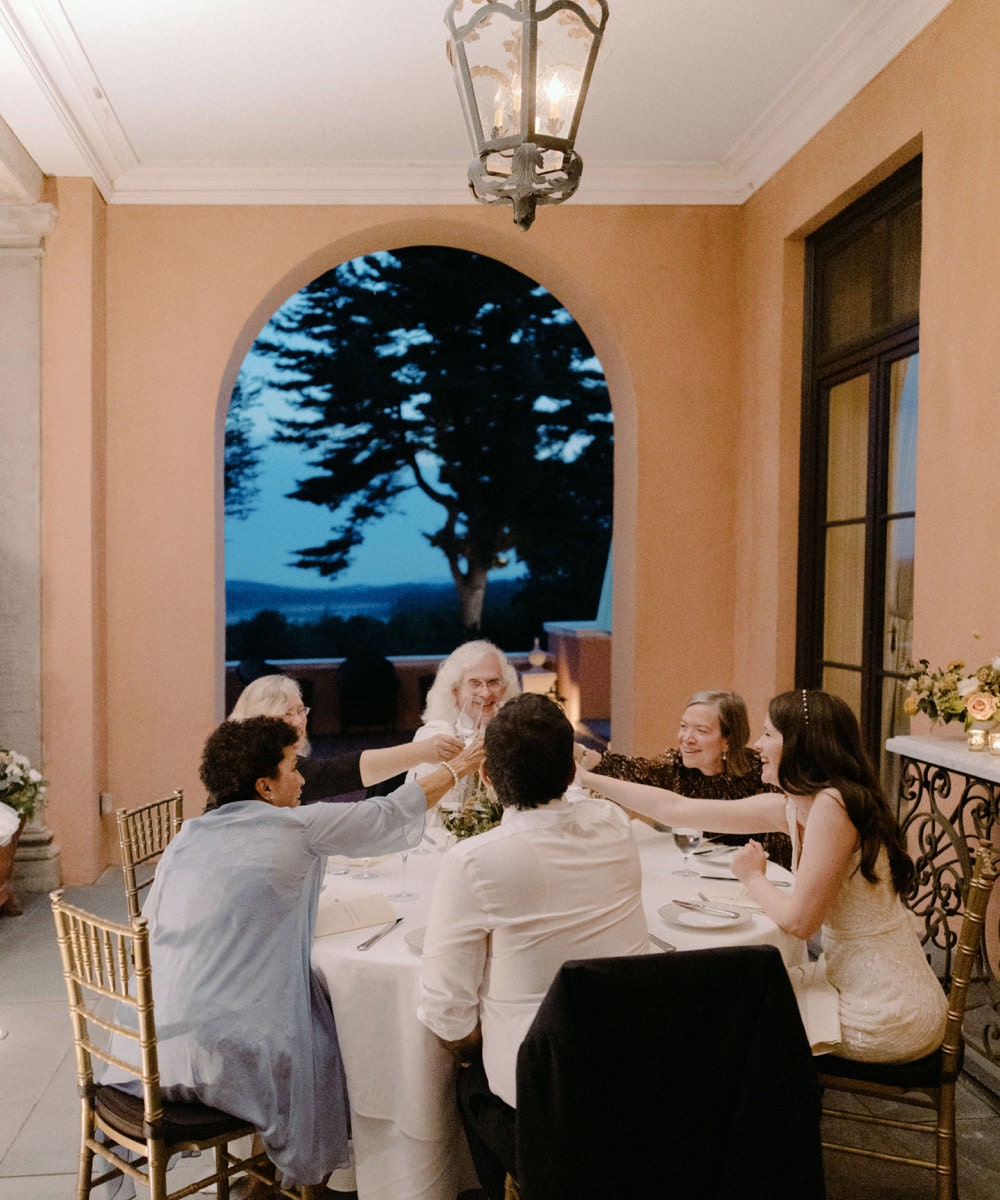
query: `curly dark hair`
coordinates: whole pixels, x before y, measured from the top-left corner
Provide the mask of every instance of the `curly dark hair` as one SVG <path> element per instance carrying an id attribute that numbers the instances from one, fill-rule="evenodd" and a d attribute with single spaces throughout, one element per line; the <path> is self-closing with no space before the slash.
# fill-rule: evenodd
<path id="1" fill-rule="evenodd" d="M 288 723 L 278 717 L 252 717 L 244 720 L 227 720 L 217 727 L 206 741 L 199 770 L 201 781 L 220 807 L 228 803 L 257 798 L 256 782 L 260 777 L 275 779 L 286 748 L 296 742 L 298 734 Z"/>
<path id="2" fill-rule="evenodd" d="M 562 795 L 574 777 L 574 729 L 558 705 L 543 695 L 528 693 L 509 699 L 487 725 L 485 733 L 485 768 L 503 806 L 524 809 L 534 808 Z"/>
<path id="3" fill-rule="evenodd" d="M 769 704 L 769 718 L 784 740 L 777 774 L 780 787 L 789 795 L 810 796 L 827 787 L 836 788 L 842 796 L 848 816 L 858 832 L 861 850 L 860 870 L 864 878 L 873 883 L 879 878 L 875 868 L 880 849 L 884 846 L 888 854 L 892 883 L 898 895 L 909 895 L 915 884 L 915 868 L 872 764 L 863 747 L 858 720 L 843 698 L 818 690 L 797 690 L 776 695 Z"/>

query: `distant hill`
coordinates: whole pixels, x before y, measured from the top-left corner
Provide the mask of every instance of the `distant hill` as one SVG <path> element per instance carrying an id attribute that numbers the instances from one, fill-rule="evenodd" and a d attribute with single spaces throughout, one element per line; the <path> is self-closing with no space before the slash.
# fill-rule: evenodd
<path id="1" fill-rule="evenodd" d="M 249 619 L 266 608 L 280 612 L 289 620 L 298 622 L 314 621 L 328 615 L 346 618 L 356 615 L 365 615 L 387 621 L 397 608 L 417 603 L 421 606 L 454 600 L 455 590 L 452 583 L 404 583 L 388 585 L 337 585 L 299 588 L 241 580 L 228 580 L 226 587 L 227 625 Z"/>

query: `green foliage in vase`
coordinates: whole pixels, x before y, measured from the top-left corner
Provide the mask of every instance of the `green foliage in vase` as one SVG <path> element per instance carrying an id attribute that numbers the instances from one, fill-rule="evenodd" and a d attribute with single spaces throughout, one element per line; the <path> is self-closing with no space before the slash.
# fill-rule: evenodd
<path id="1" fill-rule="evenodd" d="M 493 789 L 484 783 L 477 772 L 462 781 L 464 792 L 462 806 L 457 810 L 440 809 L 442 822 L 447 831 L 460 840 L 486 831 L 496 826 L 502 817 L 503 808 Z"/>

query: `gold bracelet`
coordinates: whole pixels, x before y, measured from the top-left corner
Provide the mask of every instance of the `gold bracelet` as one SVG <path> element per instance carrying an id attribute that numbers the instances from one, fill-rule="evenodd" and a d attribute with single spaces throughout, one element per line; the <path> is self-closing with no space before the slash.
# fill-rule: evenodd
<path id="1" fill-rule="evenodd" d="M 454 785 L 457 786 L 459 782 L 460 778 L 453 766 L 447 761 L 443 761 L 441 765 L 450 772 L 454 780 Z"/>

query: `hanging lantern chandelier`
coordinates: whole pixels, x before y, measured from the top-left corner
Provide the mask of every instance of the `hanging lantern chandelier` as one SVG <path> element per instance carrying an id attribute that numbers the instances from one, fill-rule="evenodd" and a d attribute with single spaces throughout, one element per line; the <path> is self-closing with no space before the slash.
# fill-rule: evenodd
<path id="1" fill-rule="evenodd" d="M 508 0 L 451 0 L 445 18 L 449 31 L 448 48 L 475 156 L 467 175 L 474 198 L 485 204 L 512 202 L 515 223 L 521 230 L 531 227 L 536 205 L 561 203 L 577 190 L 583 162 L 573 148 L 589 84 L 608 17 L 607 0 Z"/>

